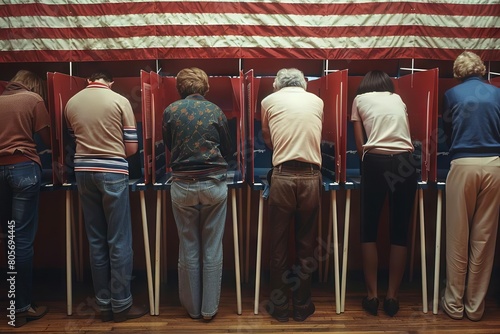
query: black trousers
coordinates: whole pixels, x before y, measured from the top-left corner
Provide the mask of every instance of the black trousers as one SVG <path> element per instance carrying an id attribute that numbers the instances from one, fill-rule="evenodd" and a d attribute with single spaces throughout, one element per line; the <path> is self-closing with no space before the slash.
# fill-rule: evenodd
<path id="1" fill-rule="evenodd" d="M 408 152 L 399 154 L 389 155 L 374 154 L 366 153 L 362 163 L 361 192 L 361 242 L 376 242 L 377 238 L 380 215 L 386 198 L 388 195 L 389 207 L 390 240 L 392 245 L 407 246 L 408 231 L 413 203 L 417 185 L 417 169 L 416 162 L 412 159 L 412 154 Z"/>

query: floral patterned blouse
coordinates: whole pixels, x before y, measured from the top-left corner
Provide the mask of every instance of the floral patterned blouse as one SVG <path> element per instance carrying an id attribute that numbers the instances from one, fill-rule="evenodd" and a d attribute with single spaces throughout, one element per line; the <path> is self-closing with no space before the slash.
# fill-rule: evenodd
<path id="1" fill-rule="evenodd" d="M 213 103 L 208 101 L 200 94 L 194 94 L 170 104 L 165 110 L 163 116 L 163 141 L 171 153 L 171 161 L 170 166 L 174 172 L 179 171 L 198 171 L 220 169 L 227 169 L 227 160 L 233 152 L 227 119 L 221 109 Z"/>

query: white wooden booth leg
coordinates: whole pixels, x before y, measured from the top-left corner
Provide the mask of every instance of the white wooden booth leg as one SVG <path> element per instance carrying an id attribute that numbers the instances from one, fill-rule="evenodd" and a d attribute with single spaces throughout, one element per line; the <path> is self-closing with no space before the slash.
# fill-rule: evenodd
<path id="1" fill-rule="evenodd" d="M 333 220 L 332 218 L 333 231 L 334 257 L 335 291 L 336 313 L 340 314 L 341 310 L 340 306 L 340 298 L 339 263 L 338 238 L 337 212 L 336 195 L 336 189 L 331 192 L 331 206 L 332 214 Z"/>
<path id="2" fill-rule="evenodd" d="M 245 255 L 246 258 L 245 263 L 245 282 L 248 283 L 249 279 L 249 260 L 250 238 L 250 228 L 251 206 L 251 188 L 248 184 L 247 189 L 247 202 L 246 209 L 247 207 L 246 216 L 246 245 L 245 250 L 246 248 Z"/>
<path id="3" fill-rule="evenodd" d="M 433 314 L 438 314 L 439 292 L 440 263 L 441 245 L 441 236 L 442 214 L 442 190 L 438 189 L 437 194 L 436 222 L 436 230 L 435 253 L 435 259 L 434 282 L 433 307 Z"/>
<path id="4" fill-rule="evenodd" d="M 146 208 L 144 191 L 139 191 L 140 195 L 140 199 L 142 222 L 143 232 L 145 252 L 145 256 L 147 275 L 148 294 L 149 298 L 150 315 L 154 315 L 155 310 L 154 307 L 154 301 L 152 275 L 151 260 L 149 238 Z"/>
<path id="5" fill-rule="evenodd" d="M 340 311 L 342 314 L 345 310 L 346 285 L 347 281 L 346 276 L 347 276 L 348 246 L 349 239 L 350 219 L 350 204 L 351 190 L 347 188 L 346 193 L 345 215 L 344 232 L 343 252 L 342 271 L 342 277 L 341 284 L 342 282 L 341 293 L 341 307 Z"/>
<path id="6" fill-rule="evenodd" d="M 426 265 L 425 230 L 424 202 L 423 199 L 423 189 L 419 189 L 418 194 L 419 192 L 419 207 L 420 213 L 419 211 L 420 219 L 420 235 L 421 245 L 420 243 L 421 251 L 421 260 L 422 282 L 422 293 L 423 313 L 428 313 L 427 296 L 427 280 Z"/>
<path id="7" fill-rule="evenodd" d="M 71 190 L 67 190 L 66 193 L 66 254 L 66 272 L 67 294 L 67 315 L 72 315 L 72 267 L 71 252 L 72 242 L 71 238 L 72 224 L 71 214 L 72 210 L 71 195 Z"/>
<path id="8" fill-rule="evenodd" d="M 240 266 L 240 260 L 238 238 L 238 231 L 237 212 L 236 193 L 236 189 L 231 189 L 232 204 L 232 208 L 233 230 L 234 254 L 235 264 L 236 288 L 237 302 L 237 314 L 240 315 L 242 314 L 241 289 Z"/>
<path id="9" fill-rule="evenodd" d="M 262 191 L 260 191 L 259 194 L 258 222 L 257 239 L 256 263 L 255 286 L 254 310 L 254 314 L 257 315 L 259 312 L 259 298 L 260 290 L 261 268 L 261 262 L 262 240 L 263 216 L 263 202 Z"/>
<path id="10" fill-rule="evenodd" d="M 155 294 L 154 299 L 154 315 L 159 315 L 160 288 L 160 275 L 161 267 L 160 269 L 161 249 L 161 225 L 162 221 L 161 216 L 162 191 L 156 191 L 157 200 L 156 201 L 156 222 L 155 245 L 155 285 L 154 290 Z"/>

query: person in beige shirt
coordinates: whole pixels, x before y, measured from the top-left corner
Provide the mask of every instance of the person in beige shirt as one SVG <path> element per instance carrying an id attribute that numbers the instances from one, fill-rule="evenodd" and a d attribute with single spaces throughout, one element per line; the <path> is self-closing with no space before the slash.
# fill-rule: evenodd
<path id="1" fill-rule="evenodd" d="M 111 90 L 113 79 L 108 72 L 96 72 L 89 77 L 87 87 L 76 94 L 68 101 L 64 111 L 69 131 L 76 140 L 74 167 L 79 196 L 83 211 L 87 237 L 89 242 L 91 269 L 96 300 L 101 312 L 101 320 L 119 322 L 140 317 L 148 312 L 147 307 L 134 304 L 130 288 L 133 265 L 132 234 L 128 180 L 128 163 L 126 158 L 137 151 L 138 143 L 135 120 L 130 102 L 124 97 Z"/>

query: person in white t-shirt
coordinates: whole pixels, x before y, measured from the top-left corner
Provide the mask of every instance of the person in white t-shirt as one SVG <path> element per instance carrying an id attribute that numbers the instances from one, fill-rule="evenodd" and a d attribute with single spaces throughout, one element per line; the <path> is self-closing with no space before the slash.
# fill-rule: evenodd
<path id="1" fill-rule="evenodd" d="M 362 307 L 372 315 L 377 315 L 379 303 L 377 289 L 378 258 L 377 247 L 378 226 L 382 209 L 387 196 L 389 201 L 390 250 L 388 290 L 384 302 L 384 311 L 390 316 L 394 316 L 399 310 L 398 294 L 405 268 L 407 249 L 407 234 L 417 183 L 416 165 L 412 153 L 414 149 L 411 140 L 406 106 L 399 95 L 395 93 L 394 85 L 389 76 L 381 71 L 371 71 L 365 75 L 358 88 L 356 97 L 353 102 L 351 119 L 354 123 L 354 132 L 358 154 L 362 159 L 361 176 L 361 214 L 360 225 L 363 267 L 367 296 L 363 298 Z"/>

